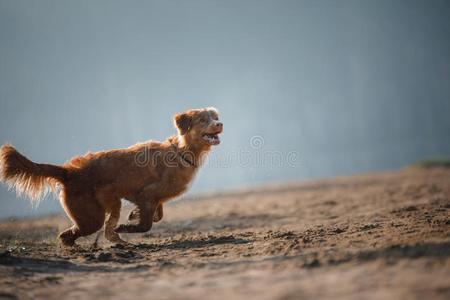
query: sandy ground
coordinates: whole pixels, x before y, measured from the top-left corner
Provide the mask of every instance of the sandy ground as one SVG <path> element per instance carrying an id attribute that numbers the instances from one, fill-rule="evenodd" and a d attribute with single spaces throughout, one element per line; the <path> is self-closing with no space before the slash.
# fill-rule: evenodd
<path id="1" fill-rule="evenodd" d="M 165 207 L 165 218 L 146 234 L 124 236 L 135 246 L 121 247 L 111 245 L 101 237 L 94 247 L 95 235 L 79 240 L 80 249 L 69 251 L 58 248 L 55 239 L 57 232 L 68 226 L 66 216 L 53 216 L 36 219 L 3 221 L 0 226 L 0 299 L 263 299 L 450 299 L 450 168 L 409 168 L 400 171 L 365 175 L 304 183 L 289 183 L 199 197 L 172 202 Z"/>

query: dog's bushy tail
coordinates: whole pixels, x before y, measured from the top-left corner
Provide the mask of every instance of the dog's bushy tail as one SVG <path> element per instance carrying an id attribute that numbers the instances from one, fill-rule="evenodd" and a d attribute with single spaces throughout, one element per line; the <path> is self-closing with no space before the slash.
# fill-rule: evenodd
<path id="1" fill-rule="evenodd" d="M 15 189 L 16 193 L 20 196 L 24 195 L 28 197 L 34 205 L 38 204 L 40 199 L 50 191 L 55 191 L 55 187 L 58 182 L 62 184 L 67 180 L 67 170 L 60 166 L 34 163 L 18 152 L 13 146 L 7 144 L 0 147 L 0 181 L 4 182 L 8 185 L 10 189 Z"/>

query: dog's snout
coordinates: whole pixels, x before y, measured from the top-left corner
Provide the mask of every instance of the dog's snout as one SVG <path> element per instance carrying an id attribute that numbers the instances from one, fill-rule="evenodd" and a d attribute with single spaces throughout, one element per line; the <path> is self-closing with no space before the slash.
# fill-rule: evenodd
<path id="1" fill-rule="evenodd" d="M 222 128 L 223 127 L 223 123 L 219 122 L 217 122 L 216 125 L 216 127 L 218 127 Z"/>

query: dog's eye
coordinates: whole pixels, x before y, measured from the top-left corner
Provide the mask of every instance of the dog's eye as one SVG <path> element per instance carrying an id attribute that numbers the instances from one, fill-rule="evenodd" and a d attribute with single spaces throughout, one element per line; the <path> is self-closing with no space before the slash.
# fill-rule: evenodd
<path id="1" fill-rule="evenodd" d="M 204 118 L 200 118 L 200 122 L 203 123 L 205 123 L 207 120 Z"/>

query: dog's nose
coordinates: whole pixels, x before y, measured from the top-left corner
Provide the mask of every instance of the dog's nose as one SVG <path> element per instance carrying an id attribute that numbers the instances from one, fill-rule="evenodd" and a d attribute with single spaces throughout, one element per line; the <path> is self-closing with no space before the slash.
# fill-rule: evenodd
<path id="1" fill-rule="evenodd" d="M 223 127 L 223 123 L 219 122 L 217 122 L 216 125 L 216 127 L 218 127 L 222 128 Z"/>

